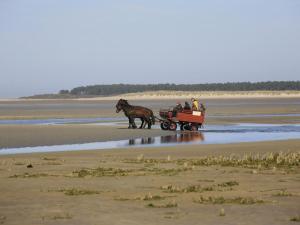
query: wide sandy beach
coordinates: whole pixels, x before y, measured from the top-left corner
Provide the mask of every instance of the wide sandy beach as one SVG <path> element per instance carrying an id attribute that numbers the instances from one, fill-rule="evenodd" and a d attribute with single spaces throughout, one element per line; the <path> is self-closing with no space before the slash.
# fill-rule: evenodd
<path id="1" fill-rule="evenodd" d="M 300 179 L 299 172 L 299 154 L 297 164 L 276 165 L 273 161 L 272 154 L 266 154 L 269 159 L 269 166 L 265 166 L 263 160 L 256 163 L 246 162 L 239 164 L 226 164 L 226 159 L 220 158 L 234 154 L 240 158 L 278 152 L 299 152 L 300 140 L 291 141 L 222 145 L 188 146 L 160 148 L 105 150 L 107 151 L 93 151 L 2 156 L 0 160 L 0 203 L 0 217 L 3 224 L 37 224 L 294 224 L 290 220 L 295 217 L 299 216 L 299 204 L 300 196 L 299 185 Z M 201 162 L 202 157 L 215 156 L 218 160 L 210 165 Z M 31 164 L 34 168 L 26 168 Z"/>
<path id="2" fill-rule="evenodd" d="M 294 220 L 300 220 L 300 167 L 300 140 L 280 141 L 215 145 L 185 145 L 169 147 L 147 148 L 132 148 L 108 150 L 26 154 L 0 156 L 0 224 L 149 224 L 295 224 Z M 157 129 L 149 130 L 128 130 L 126 124 L 111 126 L 88 124 L 67 124 L 63 125 L 0 125 L 0 147 L 16 147 L 88 142 L 159 136 L 167 133 Z M 274 99 L 203 99 L 208 108 L 207 114 L 211 116 L 206 121 L 211 124 L 248 122 L 265 123 L 299 123 L 300 102 L 298 98 Z M 110 117 L 122 116 L 114 112 L 115 101 L 90 100 L 86 101 L 71 100 L 39 101 L 8 101 L 0 103 L 0 119 L 64 118 L 97 117 Z M 153 108 L 156 113 L 159 108 L 175 104 L 173 100 L 145 100 L 132 102 Z M 282 114 L 278 116 L 260 117 L 256 114 Z M 284 114 L 295 114 L 295 116 L 284 116 Z"/>

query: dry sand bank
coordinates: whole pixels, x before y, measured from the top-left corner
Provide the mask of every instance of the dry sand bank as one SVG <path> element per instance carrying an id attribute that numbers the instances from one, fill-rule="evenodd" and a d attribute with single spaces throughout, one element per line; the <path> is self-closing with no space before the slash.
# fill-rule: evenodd
<path id="1" fill-rule="evenodd" d="M 153 91 L 151 92 L 131 93 L 108 97 L 102 97 L 88 98 L 92 100 L 94 99 L 103 100 L 117 100 L 121 98 L 130 99 L 128 100 L 150 99 L 154 100 L 161 99 L 189 99 L 193 97 L 199 98 L 212 99 L 229 99 L 234 98 L 232 99 L 239 98 L 300 98 L 300 91 L 188 91 Z M 77 100 L 83 100 L 82 98 Z"/>
<path id="2" fill-rule="evenodd" d="M 32 119 L 55 118 L 77 118 L 106 117 L 116 117 L 123 116 L 122 112 L 118 114 L 115 111 L 115 107 L 116 101 L 110 100 L 59 100 L 44 100 L 38 101 L 24 100 L 26 101 L 0 102 L 0 119 Z M 262 98 L 261 99 L 254 98 L 250 99 L 201 99 L 199 100 L 207 106 L 207 115 L 226 115 L 249 114 L 271 114 L 300 113 L 300 98 L 274 98 L 270 99 Z M 148 107 L 152 109 L 157 116 L 160 109 L 175 105 L 178 100 L 184 103 L 183 99 L 161 99 L 159 100 L 131 100 L 130 103 L 134 105 L 140 105 Z M 188 97 L 186 100 L 189 101 Z"/>
<path id="3" fill-rule="evenodd" d="M 300 183 L 299 166 L 286 166 L 274 165 L 274 155 L 268 155 L 268 163 L 272 167 L 264 167 L 264 161 L 253 163 L 246 159 L 242 164 L 222 165 L 219 160 L 215 165 L 207 166 L 200 164 L 195 164 L 200 157 L 236 154 L 240 156 L 260 153 L 286 151 L 294 152 L 299 151 L 300 140 L 288 141 L 224 145 L 196 146 L 187 146 L 147 149 L 124 149 L 105 151 L 68 152 L 6 156 L 0 156 L 0 223 L 5 224 L 101 224 L 105 225 L 162 224 L 271 224 L 295 224 L 289 220 L 299 217 Z M 34 168 L 26 168 L 30 163 Z"/>
<path id="4" fill-rule="evenodd" d="M 144 92 L 130 93 L 113 96 L 101 97 L 79 98 L 74 98 L 74 100 L 84 101 L 91 100 L 117 100 L 121 98 L 124 98 L 132 100 L 147 99 L 157 100 L 158 99 L 178 99 L 189 98 L 193 97 L 211 99 L 215 99 L 248 98 L 300 98 L 300 91 L 240 91 L 166 91 L 162 90 L 160 91 L 150 91 Z M 59 101 L 64 99 L 45 99 L 28 98 L 19 100 L 23 101 L 33 101 L 50 100 Z M 17 99 L 1 99 L 0 97 L 0 101 L 14 101 Z M 70 100 L 69 98 L 65 100 Z"/>

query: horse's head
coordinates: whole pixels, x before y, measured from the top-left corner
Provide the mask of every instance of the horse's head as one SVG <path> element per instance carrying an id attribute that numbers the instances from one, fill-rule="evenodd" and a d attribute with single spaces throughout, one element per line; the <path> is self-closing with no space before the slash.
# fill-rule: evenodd
<path id="1" fill-rule="evenodd" d="M 116 107 L 116 113 L 118 113 L 122 110 L 124 106 L 129 105 L 127 100 L 121 99 L 117 102 Z"/>

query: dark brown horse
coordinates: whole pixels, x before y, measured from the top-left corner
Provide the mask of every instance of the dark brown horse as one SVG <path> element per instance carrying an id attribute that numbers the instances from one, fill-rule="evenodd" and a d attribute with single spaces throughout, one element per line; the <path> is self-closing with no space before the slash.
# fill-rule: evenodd
<path id="1" fill-rule="evenodd" d="M 127 100 L 121 99 L 120 99 L 116 105 L 116 112 L 118 113 L 122 110 L 127 118 L 129 119 L 129 127 L 127 128 L 133 128 L 133 129 L 137 128 L 137 127 L 134 121 L 136 117 L 137 118 L 140 118 L 142 122 L 140 129 L 143 128 L 145 128 L 146 124 L 148 124 L 148 129 L 151 129 L 151 126 L 155 124 L 155 118 L 152 110 L 149 109 L 141 106 L 134 106 L 129 104 Z"/>

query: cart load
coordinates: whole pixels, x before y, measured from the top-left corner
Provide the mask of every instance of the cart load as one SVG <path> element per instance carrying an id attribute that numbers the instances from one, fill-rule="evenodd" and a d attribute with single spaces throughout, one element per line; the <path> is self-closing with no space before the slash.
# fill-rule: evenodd
<path id="1" fill-rule="evenodd" d="M 159 119 L 160 125 L 162 130 L 171 130 L 175 131 L 176 130 L 178 126 L 180 126 L 180 130 L 185 130 L 196 131 L 203 126 L 204 121 L 205 117 L 205 108 L 203 104 L 201 104 L 200 110 L 194 111 L 196 110 L 181 110 L 177 111 L 175 107 L 174 108 L 162 109 L 159 112 L 161 119 Z"/>

